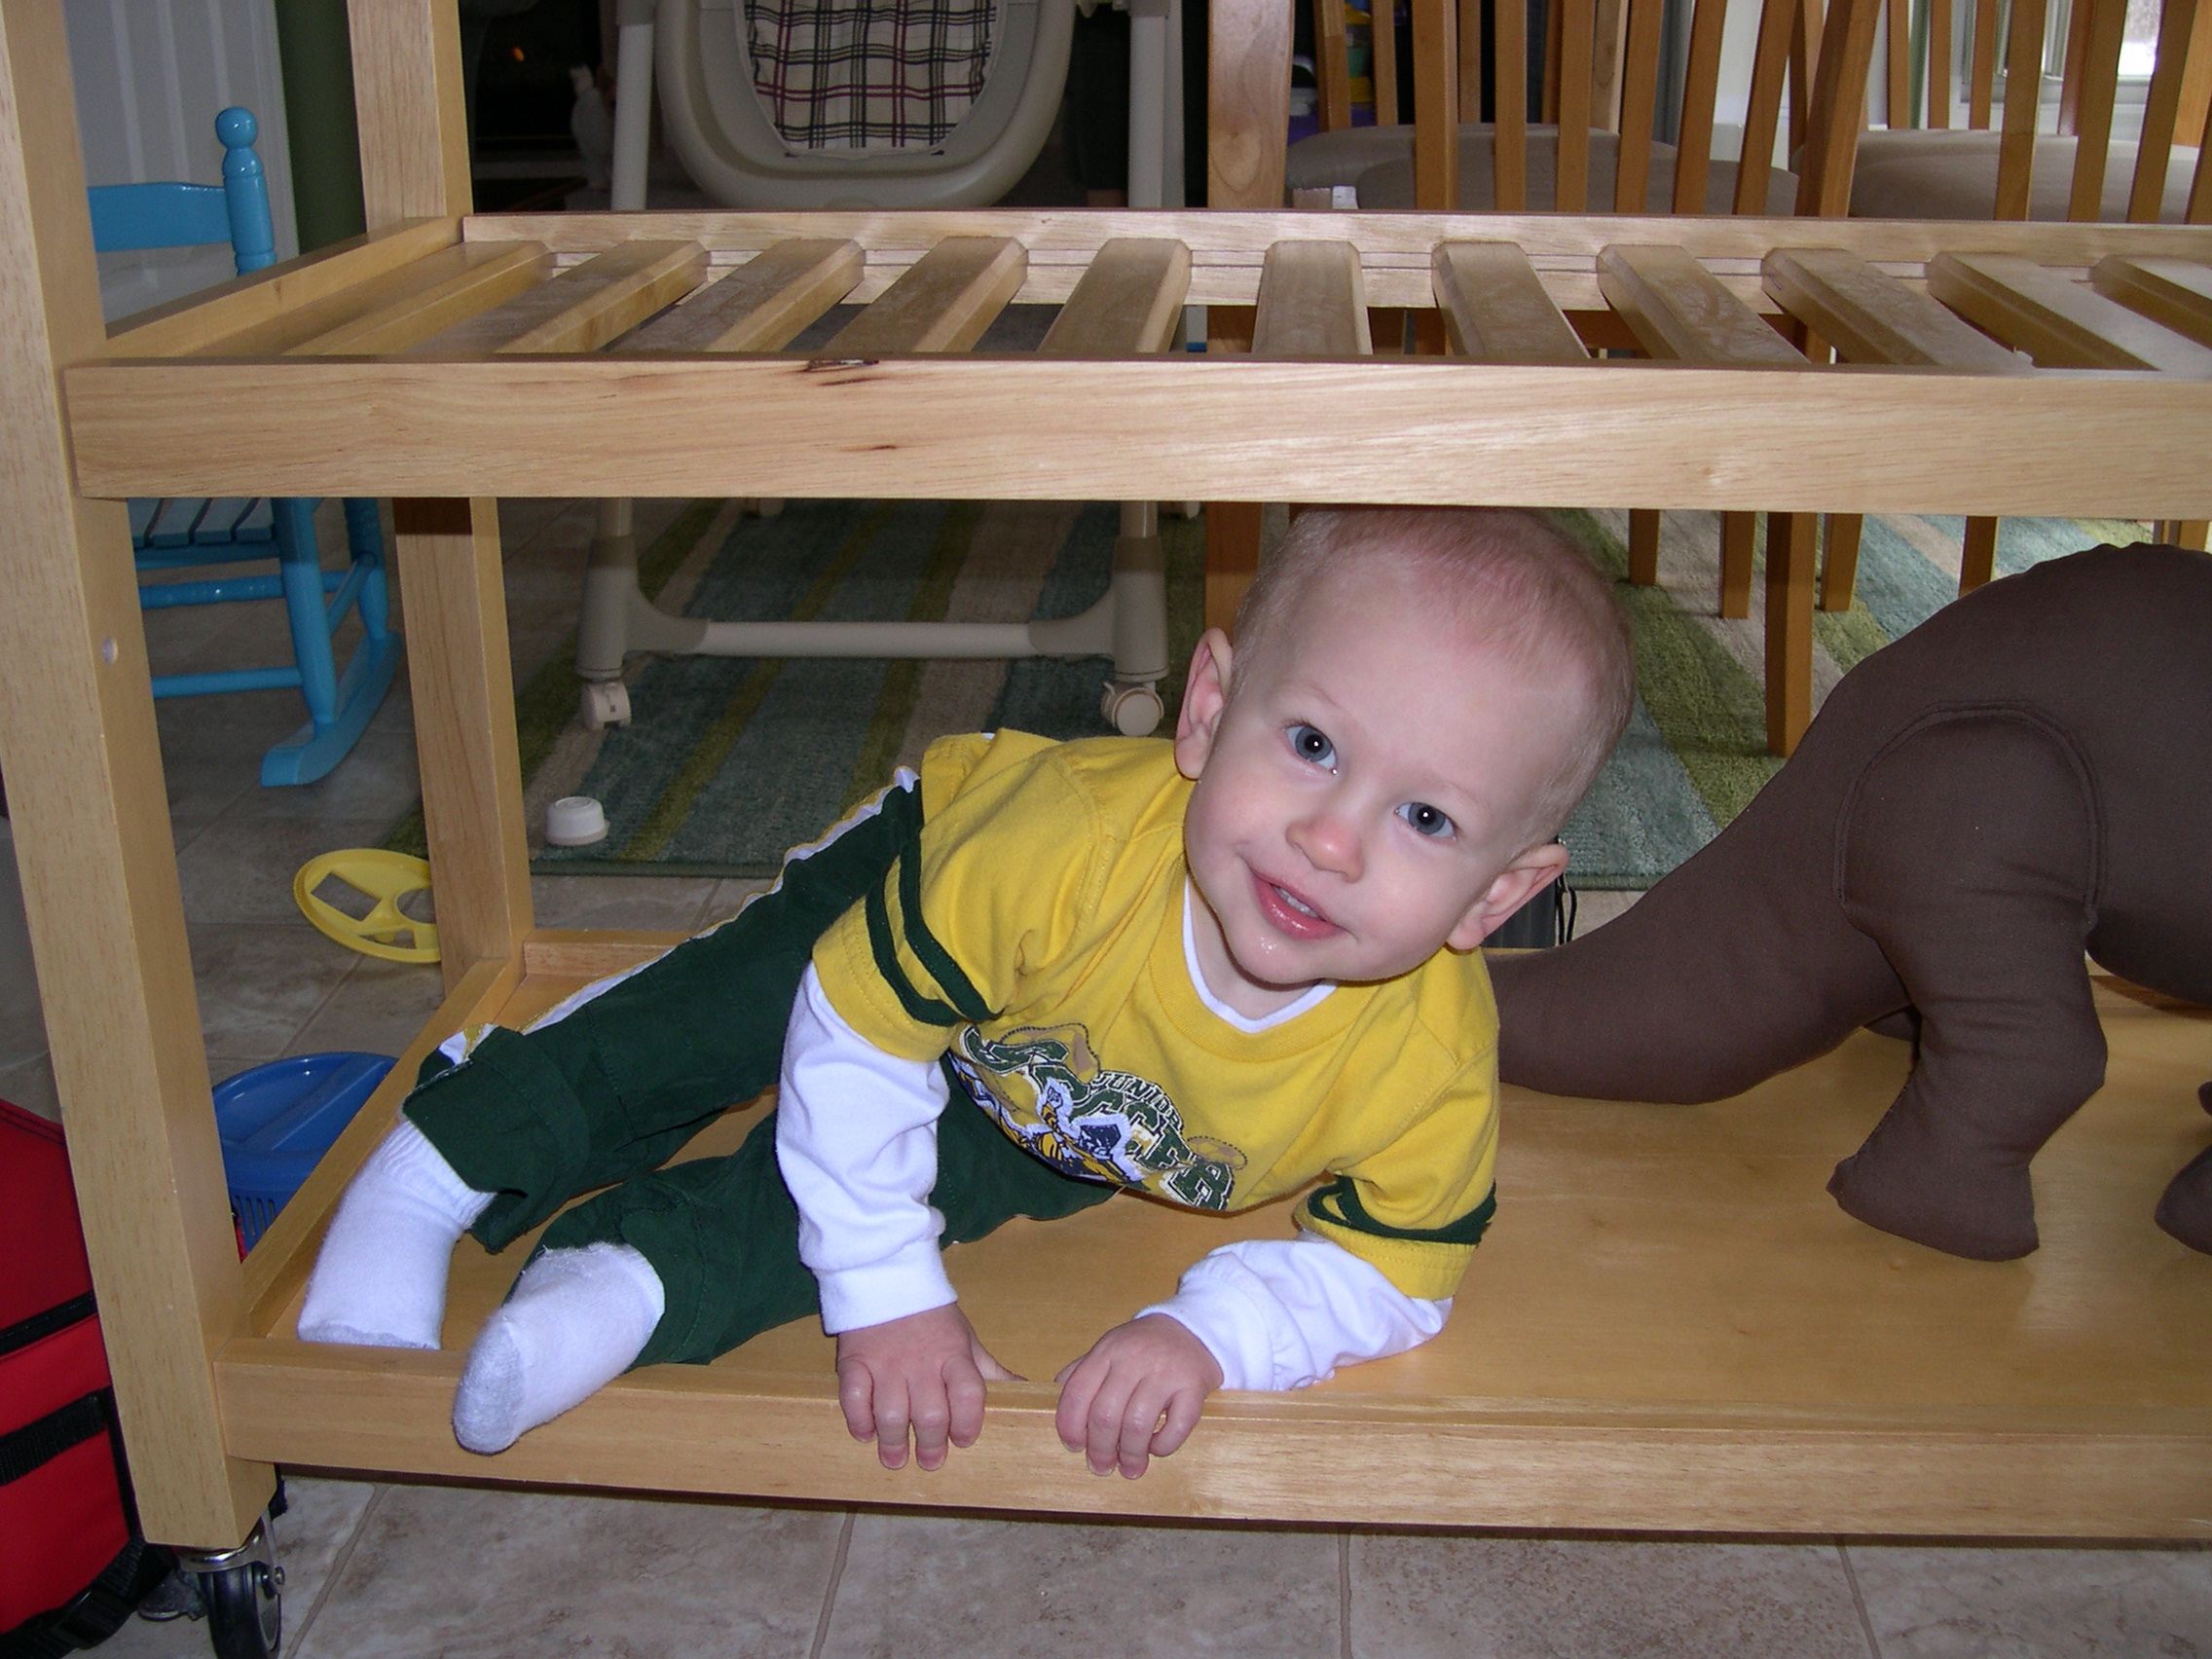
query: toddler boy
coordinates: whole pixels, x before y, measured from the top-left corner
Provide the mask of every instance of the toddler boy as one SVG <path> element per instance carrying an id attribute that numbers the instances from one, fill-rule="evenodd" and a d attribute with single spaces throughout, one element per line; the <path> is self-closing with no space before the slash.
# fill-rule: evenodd
<path id="1" fill-rule="evenodd" d="M 939 1251 L 1017 1216 L 1063 1216 L 1126 1187 L 1192 1209 L 1233 1210 L 1306 1189 L 1295 1239 L 1232 1242 L 1193 1266 L 1174 1296 L 1108 1333 L 1063 1372 L 1058 1432 L 1097 1471 L 1134 1475 L 1183 1444 L 1213 1387 L 1292 1388 L 1432 1338 L 1493 1209 L 1496 1019 L 1478 942 L 1566 866 L 1553 836 L 1620 734 L 1632 692 L 1626 629 L 1600 576 L 1541 520 L 1500 511 L 1340 509 L 1305 512 L 1240 610 L 1236 643 L 1212 630 L 1196 648 L 1175 739 L 1050 742 L 1014 732 L 951 739 L 821 841 L 791 854 L 774 890 L 641 971 L 588 988 L 530 1030 L 466 1032 L 442 1050 L 334 1216 L 299 1322 L 304 1340 L 436 1347 L 452 1246 L 465 1228 L 497 1250 L 596 1186 L 609 1189 L 561 1215 L 472 1349 L 454 1405 L 461 1444 L 494 1453 L 637 1363 L 711 1359 L 765 1328 L 817 1311 L 837 1342 L 841 1410 L 887 1466 L 935 1466 L 980 1432 L 984 1382 L 1007 1378 L 959 1309 Z M 708 1120 L 778 1081 L 778 1107 L 732 1156 L 657 1167 Z"/>

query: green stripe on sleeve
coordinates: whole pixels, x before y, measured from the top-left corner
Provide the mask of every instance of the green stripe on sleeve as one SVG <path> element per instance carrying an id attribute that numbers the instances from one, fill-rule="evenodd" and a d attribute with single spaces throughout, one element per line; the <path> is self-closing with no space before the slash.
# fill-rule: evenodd
<path id="1" fill-rule="evenodd" d="M 1318 1220 L 1363 1235 L 1403 1241 L 1469 1246 L 1479 1242 L 1496 1212 L 1494 1188 L 1474 1210 L 1439 1229 L 1399 1229 L 1378 1221 L 1365 1209 L 1349 1177 L 1341 1176 L 1310 1194 L 1304 1206 Z"/>

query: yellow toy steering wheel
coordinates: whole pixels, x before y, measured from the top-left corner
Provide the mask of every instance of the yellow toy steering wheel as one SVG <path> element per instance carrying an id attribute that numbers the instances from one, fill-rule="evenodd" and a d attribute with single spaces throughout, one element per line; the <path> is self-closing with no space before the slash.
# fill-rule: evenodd
<path id="1" fill-rule="evenodd" d="M 345 849 L 320 855 L 300 868 L 293 881 L 294 896 L 302 911 L 319 932 L 347 947 L 378 958 L 406 963 L 435 963 L 440 959 L 434 923 L 414 920 L 399 910 L 397 901 L 409 893 L 430 890 L 430 866 L 421 858 L 378 849 Z M 315 896 L 315 888 L 332 875 L 377 902 L 366 917 L 354 918 Z M 404 946 L 396 941 L 404 934 L 412 943 Z"/>

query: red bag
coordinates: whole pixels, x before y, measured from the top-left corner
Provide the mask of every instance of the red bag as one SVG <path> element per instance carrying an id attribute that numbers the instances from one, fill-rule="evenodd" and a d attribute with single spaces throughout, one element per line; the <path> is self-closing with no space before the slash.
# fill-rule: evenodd
<path id="1" fill-rule="evenodd" d="M 168 1555 L 140 1541 L 62 1133 L 58 1126 L 0 1100 L 0 1656 L 58 1654 L 104 1640 L 169 1568 Z"/>

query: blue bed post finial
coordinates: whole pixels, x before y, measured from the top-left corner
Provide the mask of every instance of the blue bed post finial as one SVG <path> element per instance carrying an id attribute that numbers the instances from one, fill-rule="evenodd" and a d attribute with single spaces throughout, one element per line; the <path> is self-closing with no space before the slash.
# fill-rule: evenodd
<path id="1" fill-rule="evenodd" d="M 216 118 L 215 132 L 225 147 L 223 180 L 237 273 L 242 275 L 268 267 L 276 262 L 272 220 L 263 165 L 252 148 L 259 130 L 253 113 L 240 105 L 224 109 Z"/>

